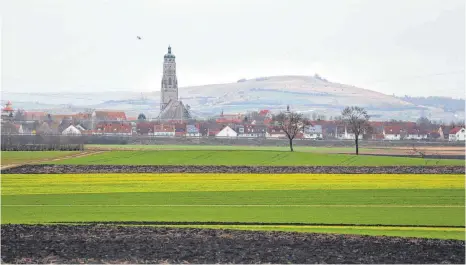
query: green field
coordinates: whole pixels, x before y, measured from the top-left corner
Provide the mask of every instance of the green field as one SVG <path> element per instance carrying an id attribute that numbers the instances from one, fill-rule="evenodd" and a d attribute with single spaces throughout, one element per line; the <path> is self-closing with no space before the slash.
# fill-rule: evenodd
<path id="1" fill-rule="evenodd" d="M 259 230 L 264 229 L 384 235 L 393 235 L 464 239 L 465 212 L 464 175 L 367 175 L 261 174 L 76 174 L 24 175 L 2 174 L 2 223 L 33 223 L 109 221 L 177 221 L 198 222 L 202 221 L 282 223 L 274 226 L 226 226 L 221 227 Z M 296 227 L 295 223 L 304 223 L 309 225 Z M 375 224 L 383 227 L 366 227 Z M 327 224 L 332 226 L 322 226 L 316 224 Z M 413 224 L 420 227 L 406 227 Z M 349 227 L 344 225 L 358 225 Z"/>
<path id="2" fill-rule="evenodd" d="M 50 159 L 62 157 L 70 155 L 79 153 L 80 152 L 68 151 L 1 151 L 1 165 L 13 164 L 17 164 L 28 163 L 39 160 L 46 159 Z"/>
<path id="3" fill-rule="evenodd" d="M 106 145 L 90 144 L 85 146 L 86 149 L 101 149 L 124 150 L 132 149 L 145 150 L 220 150 L 242 150 L 249 151 L 253 150 L 260 151 L 290 151 L 289 145 L 275 146 L 238 145 L 233 146 L 229 145 L 160 145 Z M 353 147 L 325 147 L 303 146 L 294 146 L 294 150 L 297 152 L 317 152 L 321 153 L 334 152 L 354 152 L 355 148 Z M 360 152 L 370 149 L 368 148 L 359 148 Z"/>
<path id="4" fill-rule="evenodd" d="M 464 160 L 445 159 L 441 160 L 416 158 L 377 156 L 361 156 L 341 154 L 330 154 L 303 152 L 261 151 L 208 151 L 204 150 L 180 151 L 169 150 L 161 151 L 153 151 L 146 150 L 142 151 L 110 151 L 78 158 L 74 158 L 51 162 L 57 164 L 94 164 L 117 165 L 265 165 L 288 166 L 317 165 L 315 166 L 331 166 L 335 165 L 346 166 L 381 166 L 404 165 L 464 165 Z"/>

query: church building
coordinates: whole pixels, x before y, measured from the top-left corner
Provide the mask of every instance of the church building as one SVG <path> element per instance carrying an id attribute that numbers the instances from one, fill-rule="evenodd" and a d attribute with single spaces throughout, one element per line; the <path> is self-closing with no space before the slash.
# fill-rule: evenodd
<path id="1" fill-rule="evenodd" d="M 171 48 L 169 45 L 168 49 L 168 53 L 164 55 L 163 74 L 161 85 L 161 92 L 160 113 L 157 119 L 161 121 L 186 121 L 192 118 L 189 111 L 179 99 L 178 94 L 178 85 L 176 73 L 176 68 L 175 55 L 171 53 Z"/>

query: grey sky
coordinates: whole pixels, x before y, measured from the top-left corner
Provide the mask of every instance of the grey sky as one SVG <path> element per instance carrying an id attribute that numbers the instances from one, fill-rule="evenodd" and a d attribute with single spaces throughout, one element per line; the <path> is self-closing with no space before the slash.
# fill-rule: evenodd
<path id="1" fill-rule="evenodd" d="M 177 58 L 179 86 L 234 82 L 238 79 L 277 75 L 311 75 L 316 72 L 330 80 L 391 94 L 404 95 L 440 95 L 464 98 L 465 77 L 465 0 L 303 0 L 183 0 L 118 1 L 78 0 L 49 1 L 39 0 L 2 0 L 0 6 L 2 21 L 2 90 L 19 92 L 124 90 L 151 91 L 160 89 L 163 57 L 170 43 Z M 137 41 L 136 35 L 142 36 L 143 40 Z"/>

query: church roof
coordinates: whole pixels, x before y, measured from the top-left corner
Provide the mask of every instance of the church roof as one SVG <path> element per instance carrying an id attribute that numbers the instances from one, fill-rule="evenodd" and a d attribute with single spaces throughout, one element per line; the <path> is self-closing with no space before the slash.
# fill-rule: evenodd
<path id="1" fill-rule="evenodd" d="M 182 102 L 182 101 L 171 100 L 168 104 L 161 112 L 159 115 L 158 119 L 163 120 L 187 120 L 192 118 L 190 113 L 188 109 L 186 108 Z"/>
<path id="2" fill-rule="evenodd" d="M 168 53 L 164 55 L 164 58 L 175 58 L 175 55 L 171 53 L 171 48 L 169 45 L 168 49 Z"/>

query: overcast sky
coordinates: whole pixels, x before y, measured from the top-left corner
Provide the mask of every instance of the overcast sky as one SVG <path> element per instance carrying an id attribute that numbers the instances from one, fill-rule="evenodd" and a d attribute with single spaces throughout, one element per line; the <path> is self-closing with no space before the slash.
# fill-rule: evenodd
<path id="1" fill-rule="evenodd" d="M 465 0 L 233 0 L 154 0 L 142 1 L 58 0 L 54 1 L 36 0 L 1 0 L 0 5 L 2 20 L 2 90 L 19 92 L 62 91 L 104 91 L 113 90 L 153 91 L 160 89 L 163 57 L 169 44 L 177 57 L 178 79 L 180 86 L 235 82 L 239 79 L 278 75 L 312 75 L 316 72 L 329 80 L 374 90 L 388 94 L 425 96 L 438 95 L 464 98 L 465 80 Z"/>

